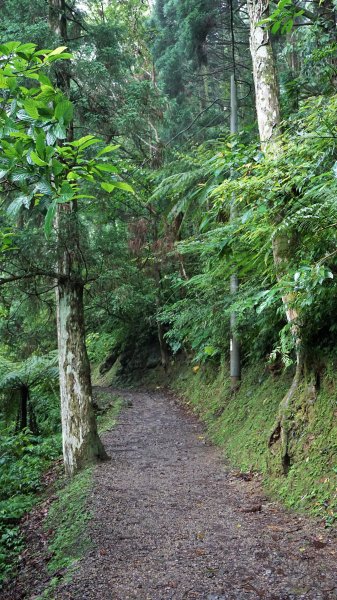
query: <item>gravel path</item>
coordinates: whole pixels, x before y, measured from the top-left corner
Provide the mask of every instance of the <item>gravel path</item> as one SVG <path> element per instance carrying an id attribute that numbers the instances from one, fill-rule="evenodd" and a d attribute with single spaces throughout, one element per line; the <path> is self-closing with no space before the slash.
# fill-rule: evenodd
<path id="1" fill-rule="evenodd" d="M 96 471 L 95 484 L 90 503 L 94 515 L 90 530 L 95 547 L 80 563 L 71 583 L 63 586 L 57 595 L 57 599 L 90 600 L 256 600 L 288 600 L 297 599 L 326 600 L 337 599 L 336 538 L 305 519 L 287 513 L 263 497 L 259 484 L 254 477 L 250 482 L 239 478 L 225 467 L 220 451 L 205 441 L 202 427 L 195 418 L 181 409 L 171 397 L 160 393 L 129 393 L 122 393 L 132 406 L 123 411 L 118 426 L 105 436 L 105 443 L 112 460 L 99 466 Z"/>

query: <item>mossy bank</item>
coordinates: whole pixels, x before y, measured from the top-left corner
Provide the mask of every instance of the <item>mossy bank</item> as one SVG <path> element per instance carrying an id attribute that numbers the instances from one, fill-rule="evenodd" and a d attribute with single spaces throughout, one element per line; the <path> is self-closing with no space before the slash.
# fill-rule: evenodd
<path id="1" fill-rule="evenodd" d="M 224 375 L 224 371 L 207 366 L 197 366 L 176 363 L 167 378 L 170 388 L 184 398 L 189 407 L 205 421 L 212 441 L 221 446 L 226 457 L 236 467 L 243 471 L 252 470 L 262 473 L 266 490 L 275 497 L 281 499 L 287 507 L 308 512 L 319 517 L 326 526 L 337 525 L 337 376 L 332 362 L 322 373 L 320 388 L 315 398 L 303 403 L 303 394 L 307 393 L 307 389 L 299 390 L 297 401 L 291 409 L 292 433 L 289 450 L 291 463 L 286 476 L 282 471 L 277 450 L 272 451 L 268 446 L 268 440 L 277 416 L 279 404 L 291 383 L 291 373 L 287 372 L 276 376 L 262 365 L 244 368 L 241 386 L 235 394 L 231 392 L 229 378 Z"/>

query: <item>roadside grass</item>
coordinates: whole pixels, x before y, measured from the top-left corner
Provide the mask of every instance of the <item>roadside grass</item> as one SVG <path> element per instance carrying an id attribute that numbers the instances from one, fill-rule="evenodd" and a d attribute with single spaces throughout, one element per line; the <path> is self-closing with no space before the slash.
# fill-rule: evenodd
<path id="1" fill-rule="evenodd" d="M 47 587 L 36 600 L 44 599 L 53 600 L 58 588 L 62 581 L 67 581 L 71 580 L 76 564 L 92 546 L 88 531 L 88 525 L 92 516 L 88 507 L 88 499 L 93 487 L 93 476 L 95 467 L 91 466 L 77 474 L 70 480 L 65 479 L 59 483 L 63 486 L 57 491 L 57 498 L 50 507 L 44 526 L 45 530 L 52 533 L 48 548 L 52 556 L 48 564 L 48 571 L 51 577 Z M 123 399 L 118 396 L 112 396 L 111 392 L 101 390 L 98 399 L 99 406 L 105 407 L 109 401 L 109 408 L 97 417 L 99 433 L 101 434 L 112 429 L 117 423 L 118 416 L 123 406 Z"/>

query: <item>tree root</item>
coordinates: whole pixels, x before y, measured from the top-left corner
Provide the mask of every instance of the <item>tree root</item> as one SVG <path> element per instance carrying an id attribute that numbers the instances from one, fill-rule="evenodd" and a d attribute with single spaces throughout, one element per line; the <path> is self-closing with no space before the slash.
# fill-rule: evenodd
<path id="1" fill-rule="evenodd" d="M 308 373 L 301 353 L 298 353 L 296 369 L 291 386 L 281 402 L 279 408 L 278 417 L 268 440 L 268 446 L 271 450 L 275 444 L 279 443 L 280 457 L 283 474 L 287 475 L 292 463 L 291 460 L 291 453 L 289 449 L 292 433 L 294 429 L 294 421 L 290 414 L 290 408 L 294 401 L 298 392 L 299 386 L 304 384 L 304 388 L 302 391 L 304 395 L 304 399 L 302 408 L 306 412 L 310 405 L 314 403 L 316 399 L 320 381 L 318 373 L 313 371 Z"/>
<path id="2" fill-rule="evenodd" d="M 289 454 L 289 449 L 290 435 L 293 428 L 289 420 L 289 416 L 288 411 L 297 392 L 300 384 L 303 378 L 303 371 L 304 365 L 302 356 L 298 353 L 296 370 L 294 375 L 292 383 L 288 391 L 280 403 L 278 417 L 268 441 L 268 447 L 271 448 L 280 440 L 282 470 L 284 474 L 287 474 L 291 465 L 291 458 Z"/>

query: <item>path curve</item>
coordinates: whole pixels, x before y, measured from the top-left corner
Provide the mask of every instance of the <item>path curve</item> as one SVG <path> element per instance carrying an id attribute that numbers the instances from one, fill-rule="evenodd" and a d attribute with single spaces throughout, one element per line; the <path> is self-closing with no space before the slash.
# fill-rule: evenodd
<path id="1" fill-rule="evenodd" d="M 80 563 L 71 583 L 64 586 L 56 595 L 59 600 L 221 600 L 337 600 L 336 540 L 307 520 L 283 511 L 263 496 L 257 482 L 238 479 L 225 465 L 220 451 L 205 441 L 203 429 L 195 417 L 185 412 L 172 397 L 163 393 L 121 392 L 132 406 L 123 410 L 117 427 L 105 435 L 105 445 L 112 459 L 96 468 L 94 489 L 89 502 L 93 517 L 90 527 L 94 547 Z"/>

